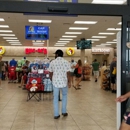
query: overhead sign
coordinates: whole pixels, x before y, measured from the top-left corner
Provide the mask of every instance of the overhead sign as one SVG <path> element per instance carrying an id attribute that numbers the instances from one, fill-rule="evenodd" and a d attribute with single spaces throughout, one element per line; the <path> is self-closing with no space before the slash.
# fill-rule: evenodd
<path id="1" fill-rule="evenodd" d="M 67 48 L 66 52 L 68 54 L 66 55 L 72 56 L 74 53 L 74 48 Z"/>
<path id="2" fill-rule="evenodd" d="M 25 38 L 29 40 L 48 40 L 49 38 L 49 27 L 47 26 L 25 26 Z"/>
<path id="3" fill-rule="evenodd" d="M 27 1 L 31 1 L 44 2 L 65 2 L 78 3 L 78 0 L 25 0 Z"/>
<path id="4" fill-rule="evenodd" d="M 110 48 L 92 48 L 92 53 L 110 53 Z"/>
<path id="5" fill-rule="evenodd" d="M 5 48 L 2 46 L 0 46 L 0 55 L 4 54 L 5 52 Z"/>

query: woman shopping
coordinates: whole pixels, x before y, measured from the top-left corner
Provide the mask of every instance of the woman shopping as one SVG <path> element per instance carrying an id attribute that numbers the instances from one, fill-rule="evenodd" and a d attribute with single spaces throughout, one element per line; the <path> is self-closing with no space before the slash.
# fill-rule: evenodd
<path id="1" fill-rule="evenodd" d="M 78 62 L 75 68 L 77 71 L 76 75 L 75 73 L 76 81 L 76 83 L 73 87 L 77 90 L 82 88 L 78 87 L 80 86 L 79 83 L 81 82 L 82 78 L 82 61 L 80 60 L 78 60 Z"/>

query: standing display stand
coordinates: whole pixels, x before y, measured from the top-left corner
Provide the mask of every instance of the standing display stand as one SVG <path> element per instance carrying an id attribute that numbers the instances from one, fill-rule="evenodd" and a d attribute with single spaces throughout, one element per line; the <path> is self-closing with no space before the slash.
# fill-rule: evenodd
<path id="1" fill-rule="evenodd" d="M 81 80 L 86 81 L 90 81 L 91 73 L 91 66 L 88 64 L 87 64 L 83 66 L 83 79 Z"/>
<path id="2" fill-rule="evenodd" d="M 48 72 L 49 64 L 49 60 L 47 59 L 45 59 L 42 61 L 35 60 L 35 62 L 30 64 L 31 73 L 28 74 L 28 79 L 26 87 L 27 91 L 28 89 L 27 101 L 31 100 L 33 97 L 38 101 L 40 101 L 42 98 L 42 94 L 43 96 L 43 100 L 47 99 L 51 100 L 52 98 L 52 94 L 53 90 L 52 87 L 52 83 L 49 76 L 49 70 Z"/>

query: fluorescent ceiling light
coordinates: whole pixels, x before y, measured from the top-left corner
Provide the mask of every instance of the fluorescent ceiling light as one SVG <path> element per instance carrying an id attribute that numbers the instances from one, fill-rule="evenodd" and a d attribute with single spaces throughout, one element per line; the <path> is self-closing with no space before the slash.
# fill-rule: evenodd
<path id="1" fill-rule="evenodd" d="M 11 30 L 0 30 L 0 32 L 14 32 Z"/>
<path id="2" fill-rule="evenodd" d="M 95 45 L 100 47 L 101 46 L 105 46 L 103 45 Z"/>
<path id="3" fill-rule="evenodd" d="M 0 18 L 0 21 L 6 21 L 2 18 Z"/>
<path id="4" fill-rule="evenodd" d="M 96 21 L 75 21 L 74 24 L 96 24 L 98 22 Z"/>
<path id="5" fill-rule="evenodd" d="M 82 32 L 65 32 L 65 34 L 82 34 Z"/>
<path id="6" fill-rule="evenodd" d="M 116 33 L 109 33 L 105 32 L 101 32 L 97 34 L 104 35 L 114 35 Z"/>
<path id="7" fill-rule="evenodd" d="M 86 40 L 96 41 L 100 41 L 100 39 L 88 39 Z"/>
<path id="8" fill-rule="evenodd" d="M 58 44 L 68 44 L 66 43 L 55 43 Z"/>
<path id="9" fill-rule="evenodd" d="M 19 40 L 5 40 L 9 42 L 10 41 L 10 42 L 15 41 L 13 42 L 18 42 Z"/>
<path id="10" fill-rule="evenodd" d="M 22 42 L 9 42 L 11 44 L 20 43 Z"/>
<path id="11" fill-rule="evenodd" d="M 7 25 L 0 25 L 0 28 L 9 28 L 9 26 Z"/>
<path id="12" fill-rule="evenodd" d="M 117 39 L 112 40 L 116 42 L 117 42 Z"/>
<path id="13" fill-rule="evenodd" d="M 33 44 L 33 46 L 45 46 L 42 44 Z"/>
<path id="14" fill-rule="evenodd" d="M 102 43 L 104 44 L 100 44 L 103 45 L 112 45 L 110 44 Z"/>
<path id="15" fill-rule="evenodd" d="M 19 39 L 16 37 L 3 37 L 3 39 Z"/>
<path id="16" fill-rule="evenodd" d="M 120 28 L 109 28 L 106 30 L 116 31 L 120 31 L 122 29 Z"/>
<path id="17" fill-rule="evenodd" d="M 36 42 L 34 43 L 39 42 L 44 42 L 46 41 L 36 40 L 32 40 L 32 42 Z"/>
<path id="18" fill-rule="evenodd" d="M 36 45 L 40 44 L 38 45 L 42 44 L 41 45 L 45 43 L 39 43 L 35 42 L 32 44 L 38 44 Z"/>
<path id="19" fill-rule="evenodd" d="M 15 36 L 15 34 L 0 34 L 0 36 Z"/>
<path id="20" fill-rule="evenodd" d="M 14 46 L 17 45 L 15 46 L 19 45 L 23 45 L 21 44 L 10 44 Z"/>
<path id="21" fill-rule="evenodd" d="M 53 45 L 56 46 L 66 46 L 64 45 Z"/>
<path id="22" fill-rule="evenodd" d="M 71 27 L 68 29 L 73 30 L 87 30 L 89 28 L 83 27 Z"/>
<path id="23" fill-rule="evenodd" d="M 72 39 L 65 39 L 61 38 L 58 40 L 74 40 Z"/>
<path id="24" fill-rule="evenodd" d="M 69 43 L 71 41 L 57 41 L 60 42 L 64 42 Z"/>
<path id="25" fill-rule="evenodd" d="M 37 23 L 51 23 L 53 21 L 51 20 L 40 20 L 30 19 L 27 21 Z"/>
<path id="26" fill-rule="evenodd" d="M 97 4 L 123 4 L 127 1 L 125 0 L 93 0 L 92 3 Z"/>
<path id="27" fill-rule="evenodd" d="M 118 43 L 116 42 L 105 42 L 108 43 Z"/>
<path id="28" fill-rule="evenodd" d="M 121 25 L 122 23 L 123 22 L 119 22 L 118 25 Z"/>
<path id="29" fill-rule="evenodd" d="M 68 37 L 75 38 L 78 36 L 69 36 L 65 35 L 67 36 L 63 35 L 62 37 L 66 37 L 70 38 Z"/>
<path id="30" fill-rule="evenodd" d="M 92 36 L 92 38 L 106 38 L 106 36 Z"/>

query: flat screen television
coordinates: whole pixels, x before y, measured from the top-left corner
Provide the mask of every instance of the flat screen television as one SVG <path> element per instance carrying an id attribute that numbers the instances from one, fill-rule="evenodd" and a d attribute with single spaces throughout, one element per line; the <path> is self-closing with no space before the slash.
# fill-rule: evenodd
<path id="1" fill-rule="evenodd" d="M 92 45 L 91 40 L 79 40 L 81 41 L 77 41 L 77 49 L 91 49 L 92 47 Z"/>
<path id="2" fill-rule="evenodd" d="M 48 40 L 49 38 L 49 27 L 47 26 L 25 26 L 25 39 L 30 40 Z"/>

